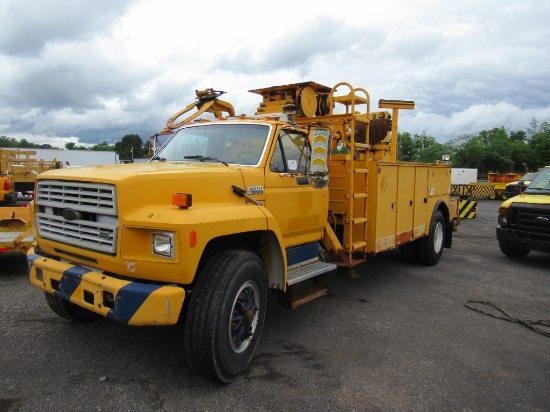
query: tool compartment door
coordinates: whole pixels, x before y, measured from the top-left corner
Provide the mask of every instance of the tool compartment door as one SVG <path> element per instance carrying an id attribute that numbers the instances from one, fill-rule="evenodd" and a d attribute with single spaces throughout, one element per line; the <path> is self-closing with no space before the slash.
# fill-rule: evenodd
<path id="1" fill-rule="evenodd" d="M 426 234 L 428 229 L 427 219 L 431 219 L 431 214 L 428 213 L 428 180 L 429 166 L 415 166 L 414 208 L 413 227 L 413 240 Z"/>
<path id="2" fill-rule="evenodd" d="M 396 164 L 386 164 L 374 163 L 370 165 L 368 177 L 369 183 L 369 195 L 368 214 L 369 218 L 367 228 L 367 251 L 370 253 L 377 253 L 395 247 L 395 237 L 397 210 L 397 194 L 398 168 Z"/>
<path id="3" fill-rule="evenodd" d="M 398 172 L 397 205 L 396 230 L 396 246 L 412 239 L 413 235 L 413 225 L 415 192 L 416 174 L 416 167 L 413 165 L 398 165 Z"/>

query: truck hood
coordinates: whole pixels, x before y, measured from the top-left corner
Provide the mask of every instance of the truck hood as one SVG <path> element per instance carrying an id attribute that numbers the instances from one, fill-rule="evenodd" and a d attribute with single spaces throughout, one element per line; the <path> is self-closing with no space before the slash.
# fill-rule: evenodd
<path id="1" fill-rule="evenodd" d="M 521 194 L 520 194 L 511 198 L 507 200 L 502 203 L 502 207 L 509 207 L 512 203 L 535 204 L 546 205 L 550 205 L 550 196 L 546 195 Z"/>
<path id="2" fill-rule="evenodd" d="M 117 195 L 119 206 L 128 205 L 136 206 L 146 204 L 150 206 L 154 204 L 171 204 L 173 193 L 190 193 L 193 197 L 193 204 L 208 202 L 233 202 L 239 199 L 230 188 L 234 185 L 243 188 L 243 178 L 239 168 L 216 163 L 187 162 L 183 163 L 156 162 L 122 165 L 115 165 L 51 170 L 38 175 L 38 181 L 54 179 L 58 180 L 112 184 L 117 187 Z"/>

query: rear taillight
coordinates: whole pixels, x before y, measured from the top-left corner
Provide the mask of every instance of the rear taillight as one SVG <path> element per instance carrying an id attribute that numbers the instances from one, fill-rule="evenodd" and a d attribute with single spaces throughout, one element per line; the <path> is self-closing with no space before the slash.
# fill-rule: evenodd
<path id="1" fill-rule="evenodd" d="M 10 190 L 10 183 L 7 179 L 5 182 L 4 180 L 4 185 L 2 186 L 4 186 L 3 190 L 8 191 L 6 190 Z"/>

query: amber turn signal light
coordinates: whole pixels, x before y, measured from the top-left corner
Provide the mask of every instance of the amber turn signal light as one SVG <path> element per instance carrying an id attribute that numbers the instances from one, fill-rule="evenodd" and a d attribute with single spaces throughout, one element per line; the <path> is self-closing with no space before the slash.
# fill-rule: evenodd
<path id="1" fill-rule="evenodd" d="M 176 193 L 172 195 L 172 205 L 177 206 L 177 207 L 186 209 L 192 206 L 192 194 Z"/>

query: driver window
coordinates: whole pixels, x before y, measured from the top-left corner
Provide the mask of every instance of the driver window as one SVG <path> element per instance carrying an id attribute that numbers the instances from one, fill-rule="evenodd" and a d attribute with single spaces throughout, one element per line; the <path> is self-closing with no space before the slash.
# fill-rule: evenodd
<path id="1" fill-rule="evenodd" d="M 283 173 L 305 173 L 307 170 L 310 153 L 307 137 L 305 134 L 292 130 L 282 130 L 279 135 L 274 153 L 270 165 L 270 170 L 274 172 Z"/>

